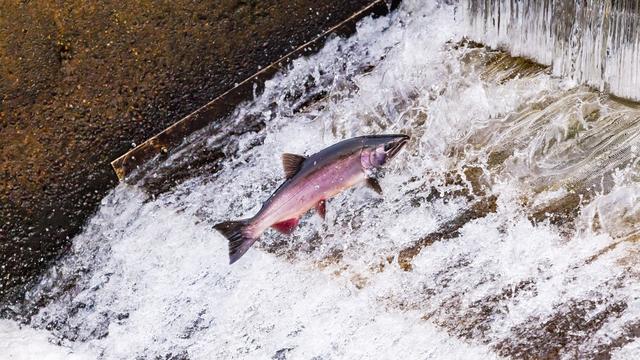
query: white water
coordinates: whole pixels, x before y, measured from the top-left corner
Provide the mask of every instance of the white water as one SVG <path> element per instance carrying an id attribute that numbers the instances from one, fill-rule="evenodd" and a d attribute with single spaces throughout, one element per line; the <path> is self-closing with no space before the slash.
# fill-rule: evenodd
<path id="1" fill-rule="evenodd" d="M 0 322 L 0 338 L 27 339 L 0 344 L 0 354 L 23 354 L 32 351 L 109 359 L 153 358 L 190 359 L 384 359 L 400 357 L 411 359 L 488 359 L 505 356 L 557 354 L 562 357 L 590 356 L 629 333 L 630 339 L 605 351 L 623 359 L 638 357 L 640 348 L 629 330 L 640 323 L 640 285 L 635 265 L 640 249 L 635 240 L 640 214 L 636 167 L 638 111 L 541 72 L 500 82 L 483 72 L 488 50 L 453 46 L 467 30 L 458 8 L 406 0 L 391 17 L 364 20 L 353 38 L 331 40 L 318 55 L 296 61 L 291 69 L 268 83 L 264 94 L 238 109 L 230 121 L 241 123 L 252 113 L 263 117 L 267 125 L 261 132 L 239 135 L 219 173 L 195 177 L 152 199 L 139 186 L 121 184 L 104 200 L 98 213 L 75 240 L 72 254 L 53 269 L 29 295 L 32 302 L 48 301 L 23 329 L 11 322 Z M 393 161 L 381 181 L 383 198 L 364 188 L 348 191 L 329 202 L 326 222 L 311 213 L 290 238 L 270 232 L 234 266 L 228 265 L 226 240 L 211 228 L 218 221 L 245 217 L 254 213 L 282 179 L 280 153 L 311 153 L 336 142 L 359 134 L 405 132 L 413 137 L 405 152 Z M 446 224 L 477 201 L 490 203 L 489 194 L 497 196 L 497 209 L 465 223 L 459 231 L 424 248 L 412 261 L 412 271 L 404 271 L 397 263 L 398 252 Z M 582 197 L 581 211 L 558 222 L 529 220 L 537 210 L 573 195 Z M 299 112 L 292 111 L 311 94 L 289 101 L 287 96 L 298 91 L 311 75 L 315 81 L 310 93 L 328 92 L 324 99 Z M 473 180 L 446 181 L 469 167 L 482 169 L 482 192 L 469 193 Z M 225 135 L 210 135 L 192 140 L 214 146 Z M 427 199 L 432 187 L 444 195 Z M 503 152 L 503 161 L 491 160 Z"/>
<path id="2" fill-rule="evenodd" d="M 595 87 L 626 98 L 640 100 L 640 3 L 636 0 L 588 0 L 584 1 L 564 0 L 527 0 L 517 1 L 495 0 L 463 0 L 462 8 L 466 11 L 472 25 L 468 34 L 474 39 L 493 47 L 506 47 L 512 54 L 530 57 L 543 64 L 552 65 L 554 74 L 569 77 L 581 83 L 586 83 Z"/>

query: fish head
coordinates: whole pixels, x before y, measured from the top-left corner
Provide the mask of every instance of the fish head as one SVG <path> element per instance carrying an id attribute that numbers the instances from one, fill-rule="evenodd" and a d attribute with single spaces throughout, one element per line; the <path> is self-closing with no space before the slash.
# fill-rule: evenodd
<path id="1" fill-rule="evenodd" d="M 363 146 L 361 152 L 361 165 L 366 170 L 373 170 L 382 166 L 397 154 L 409 140 L 409 136 L 401 134 L 393 134 L 389 135 L 381 135 L 367 136 L 363 137 Z"/>

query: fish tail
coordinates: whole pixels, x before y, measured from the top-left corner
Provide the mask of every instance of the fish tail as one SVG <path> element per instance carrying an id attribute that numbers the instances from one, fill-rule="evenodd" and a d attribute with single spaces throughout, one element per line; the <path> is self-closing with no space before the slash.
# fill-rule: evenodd
<path id="1" fill-rule="evenodd" d="M 229 241 L 229 252 L 230 264 L 232 264 L 242 257 L 258 238 L 258 236 L 254 236 L 250 228 L 251 219 L 244 219 L 246 220 L 230 221 L 224 222 L 214 225 L 214 228 L 224 235 Z"/>

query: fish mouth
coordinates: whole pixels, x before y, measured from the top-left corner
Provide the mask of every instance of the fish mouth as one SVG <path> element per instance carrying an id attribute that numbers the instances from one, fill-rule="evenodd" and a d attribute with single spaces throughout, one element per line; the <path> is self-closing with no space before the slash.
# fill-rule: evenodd
<path id="1" fill-rule="evenodd" d="M 404 146 L 408 141 L 409 140 L 409 136 L 405 135 L 400 135 L 400 138 L 391 142 L 387 143 L 384 148 L 387 158 L 392 158 L 396 156 L 397 154 Z"/>

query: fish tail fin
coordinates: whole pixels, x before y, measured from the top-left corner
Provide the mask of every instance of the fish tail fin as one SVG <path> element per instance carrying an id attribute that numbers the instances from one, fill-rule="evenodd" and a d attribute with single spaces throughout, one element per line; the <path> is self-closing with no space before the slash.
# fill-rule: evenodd
<path id="1" fill-rule="evenodd" d="M 224 222 L 214 225 L 214 228 L 224 235 L 229 240 L 229 254 L 230 264 L 232 264 L 242 257 L 258 238 L 258 236 L 254 236 L 249 227 L 250 223 L 250 219 L 244 219 L 246 220 L 230 221 Z"/>

